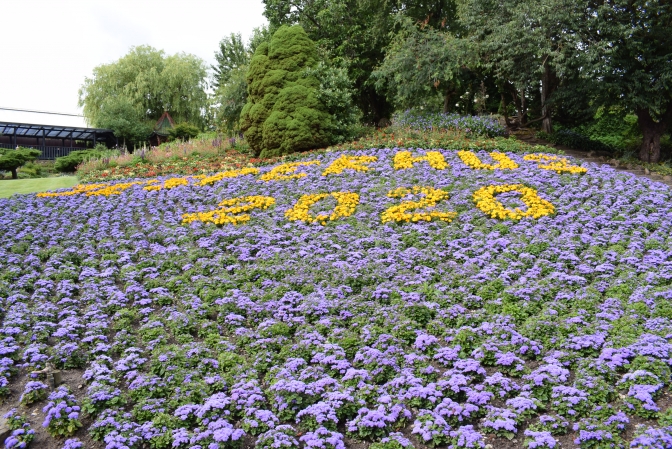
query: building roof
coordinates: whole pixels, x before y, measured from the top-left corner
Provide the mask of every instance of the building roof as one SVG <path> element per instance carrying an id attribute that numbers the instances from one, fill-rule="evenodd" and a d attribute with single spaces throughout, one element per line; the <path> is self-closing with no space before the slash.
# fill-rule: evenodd
<path id="1" fill-rule="evenodd" d="M 158 135 L 165 136 L 169 136 L 169 130 L 173 128 L 175 124 L 172 118 L 166 110 L 161 117 L 157 121 L 154 127 L 154 132 Z"/>
<path id="2" fill-rule="evenodd" d="M 90 128 L 45 125 L 4 122 L 0 122 L 0 135 L 8 136 L 27 137 L 35 137 L 56 138 L 60 139 L 64 138 L 76 140 L 95 140 L 101 140 L 108 136 L 113 135 L 113 131 L 108 129 Z"/>

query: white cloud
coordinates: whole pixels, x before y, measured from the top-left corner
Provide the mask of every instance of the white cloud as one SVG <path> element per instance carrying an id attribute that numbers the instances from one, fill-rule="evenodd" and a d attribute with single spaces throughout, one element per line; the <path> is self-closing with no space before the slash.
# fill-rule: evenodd
<path id="1" fill-rule="evenodd" d="M 211 65 L 220 40 L 231 32 L 240 33 L 247 39 L 254 29 L 266 23 L 261 0 L 191 0 L 187 2 L 174 0 L 21 0 L 3 2 L 2 47 L 0 73 L 0 107 L 41 110 L 79 114 L 82 110 L 77 106 L 78 90 L 87 76 L 91 76 L 94 67 L 115 61 L 127 53 L 131 46 L 150 45 L 169 54 L 182 52 L 195 54 Z M 5 111 L 0 110 L 0 121 L 8 121 L 73 126 L 86 126 L 82 118 Z"/>

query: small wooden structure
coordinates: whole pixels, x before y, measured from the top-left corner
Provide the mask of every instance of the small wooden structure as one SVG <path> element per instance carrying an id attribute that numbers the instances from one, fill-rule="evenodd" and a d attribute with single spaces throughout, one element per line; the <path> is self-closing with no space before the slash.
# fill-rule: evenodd
<path id="1" fill-rule="evenodd" d="M 175 122 L 167 111 L 165 111 L 155 124 L 154 129 L 150 137 L 150 145 L 157 146 L 164 142 L 168 141 L 169 130 L 175 127 Z"/>

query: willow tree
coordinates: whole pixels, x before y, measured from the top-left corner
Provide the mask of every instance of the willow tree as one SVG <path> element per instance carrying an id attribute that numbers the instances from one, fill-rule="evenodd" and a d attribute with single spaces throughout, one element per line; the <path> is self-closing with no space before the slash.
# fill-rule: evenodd
<path id="1" fill-rule="evenodd" d="M 79 104 L 83 109 L 84 118 L 91 126 L 101 126 L 103 121 L 110 121 L 110 116 L 120 112 L 132 110 L 133 114 L 125 119 L 134 121 L 138 120 L 152 125 L 167 110 L 176 122 L 188 122 L 203 126 L 205 118 L 203 113 L 207 105 L 206 83 L 207 65 L 199 58 L 193 55 L 183 53 L 167 56 L 164 52 L 148 46 L 132 47 L 128 54 L 114 62 L 97 66 L 93 71 L 93 76 L 86 78 L 79 92 Z M 119 104 L 125 105 L 120 109 Z"/>

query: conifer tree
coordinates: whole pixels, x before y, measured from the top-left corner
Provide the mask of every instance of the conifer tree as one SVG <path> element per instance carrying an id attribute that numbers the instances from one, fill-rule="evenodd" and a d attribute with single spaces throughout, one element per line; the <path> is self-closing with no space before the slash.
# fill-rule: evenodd
<path id="1" fill-rule="evenodd" d="M 256 50 L 247 73 L 248 91 L 248 100 L 241 114 L 241 128 L 255 155 L 263 157 L 273 157 L 324 146 L 330 143 L 331 119 L 324 106 L 318 99 L 319 82 L 316 77 L 307 73 L 306 69 L 315 67 L 318 61 L 316 44 L 307 35 L 301 26 L 296 25 L 291 27 L 283 26 L 276 31 L 268 44 L 262 43 Z"/>

